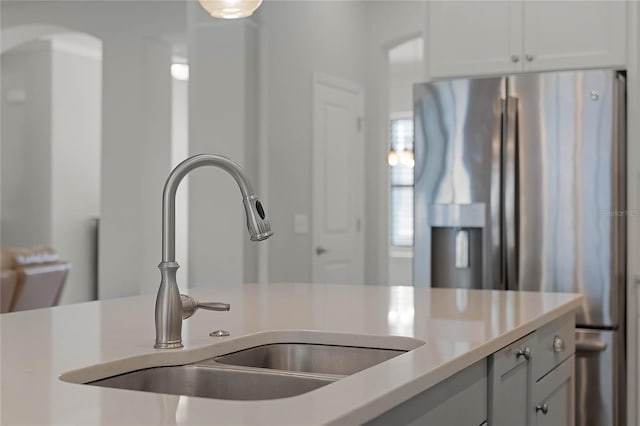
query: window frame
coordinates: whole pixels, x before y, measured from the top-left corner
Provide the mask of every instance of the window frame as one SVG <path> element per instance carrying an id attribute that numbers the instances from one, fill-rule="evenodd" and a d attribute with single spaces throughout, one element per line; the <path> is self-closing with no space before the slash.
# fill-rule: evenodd
<path id="1" fill-rule="evenodd" d="M 388 179 L 389 195 L 389 234 L 388 232 L 389 239 L 390 255 L 393 257 L 411 257 L 413 252 L 413 237 L 410 244 L 394 244 L 394 210 L 393 193 L 394 188 L 411 188 L 412 196 L 415 184 L 412 178 L 412 184 L 400 183 L 393 183 L 392 171 L 394 166 L 387 164 L 389 177 Z M 390 114 L 389 119 L 389 129 L 387 142 L 390 150 L 394 145 L 392 138 L 393 134 L 394 121 L 405 120 L 411 121 L 412 138 L 413 139 L 413 111 L 409 111 Z M 411 218 L 413 221 L 413 209 L 412 210 Z M 413 150 L 413 140 L 410 146 Z"/>

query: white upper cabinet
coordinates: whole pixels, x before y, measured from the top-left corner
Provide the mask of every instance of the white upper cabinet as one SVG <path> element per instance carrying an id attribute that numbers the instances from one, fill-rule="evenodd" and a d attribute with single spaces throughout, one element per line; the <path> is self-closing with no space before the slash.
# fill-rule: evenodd
<path id="1" fill-rule="evenodd" d="M 429 5 L 428 40 L 425 44 L 429 48 L 426 56 L 432 77 L 443 76 L 506 73 L 518 71 L 520 58 L 512 55 L 520 55 L 522 48 L 522 2 L 482 1 L 431 1 Z"/>
<path id="2" fill-rule="evenodd" d="M 523 6 L 525 70 L 536 71 L 540 70 L 591 67 L 625 66 L 626 38 L 626 1 L 559 1 L 553 2 L 525 1 Z"/>
<path id="3" fill-rule="evenodd" d="M 601 67 L 625 67 L 627 3 L 619 0 L 599 1 L 559 1 L 513 0 L 509 1 L 433 1 L 429 3 L 427 57 L 430 77 L 486 75 L 519 72 Z"/>

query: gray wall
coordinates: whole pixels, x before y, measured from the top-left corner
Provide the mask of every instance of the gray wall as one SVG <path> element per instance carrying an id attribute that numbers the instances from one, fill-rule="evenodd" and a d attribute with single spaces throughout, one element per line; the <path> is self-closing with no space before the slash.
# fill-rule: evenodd
<path id="1" fill-rule="evenodd" d="M 277 235 L 262 246 L 268 246 L 268 259 L 258 259 L 258 244 L 248 242 L 241 208 L 232 180 L 216 169 L 195 172 L 190 183 L 189 266 L 191 284 L 208 285 L 214 279 L 223 282 L 256 281 L 260 264 L 261 278 L 271 281 L 309 281 L 311 277 L 311 235 L 293 233 L 294 214 L 305 213 L 312 219 L 311 203 L 312 73 L 320 72 L 365 85 L 366 119 L 365 149 L 366 215 L 365 220 L 366 282 L 387 283 L 388 184 L 386 167 L 387 131 L 387 101 L 386 48 L 421 33 L 424 20 L 424 5 L 419 2 L 308 2 L 272 1 L 265 3 L 253 19 L 231 22 L 213 20 L 194 2 L 155 2 L 152 16 L 145 2 L 87 4 L 61 1 L 49 4 L 3 3 L 2 25 L 4 29 L 34 22 L 88 31 L 103 40 L 104 49 L 102 131 L 103 140 L 102 161 L 100 297 L 111 297 L 155 291 L 159 277 L 155 267 L 159 259 L 160 191 L 170 168 L 170 88 L 168 69 L 172 45 L 162 41 L 185 33 L 191 66 L 189 134 L 191 153 L 210 152 L 224 153 L 243 165 L 253 179 L 255 187 L 266 191 L 264 201 Z"/>
<path id="2" fill-rule="evenodd" d="M 239 163 L 256 185 L 258 154 L 257 134 L 259 130 L 258 113 L 259 94 L 257 89 L 258 73 L 258 38 L 256 25 L 250 20 L 228 22 L 212 19 L 195 1 L 189 5 L 188 43 L 191 72 L 189 86 L 189 130 L 191 154 L 206 153 L 222 154 Z M 249 242 L 240 192 L 232 177 L 221 170 L 208 167 L 191 173 L 189 184 L 189 273 L 190 285 L 238 284 L 257 280 L 257 244 Z"/>
<path id="3" fill-rule="evenodd" d="M 294 214 L 299 213 L 308 214 L 312 220 L 311 202 L 312 130 L 312 72 L 319 72 L 363 84 L 365 72 L 365 4 L 361 2 L 310 2 L 268 2 L 260 13 L 260 22 L 265 29 L 266 69 L 266 107 L 264 113 L 267 124 L 269 199 L 265 202 L 271 214 L 273 228 L 277 235 L 269 241 L 269 281 L 311 281 L 312 240 L 310 234 L 294 234 Z"/>
<path id="4" fill-rule="evenodd" d="M 100 189 L 101 111 L 101 75 L 102 65 L 99 48 L 95 50 L 87 50 L 77 47 L 73 40 L 53 39 L 52 72 L 50 79 L 52 83 L 51 126 L 52 131 L 51 146 L 51 244 L 59 253 L 61 258 L 73 263 L 59 303 L 74 303 L 92 300 L 95 296 L 95 240 L 93 219 L 100 215 Z"/>
<path id="5" fill-rule="evenodd" d="M 268 245 L 267 281 L 311 281 L 312 255 L 312 235 L 294 233 L 294 215 L 306 214 L 313 219 L 311 208 L 312 77 L 314 72 L 324 73 L 365 85 L 366 120 L 365 153 L 365 183 L 366 187 L 365 232 L 366 283 L 388 283 L 388 173 L 386 164 L 388 104 L 387 50 L 396 44 L 423 34 L 426 13 L 424 4 L 419 2 L 375 2 L 269 1 L 249 20 L 230 23 L 212 20 L 196 6 L 189 11 L 189 33 L 190 64 L 193 71 L 190 83 L 190 130 L 191 152 L 219 152 L 230 156 L 243 165 L 253 179 L 255 188 L 262 197 L 276 234 L 270 240 L 257 244 L 247 241 L 241 206 L 235 203 L 237 189 L 221 174 L 203 171 L 203 178 L 194 174 L 190 187 L 190 240 L 189 247 L 191 282 L 203 286 L 213 280 L 227 282 L 253 281 L 257 279 L 256 247 Z"/>
<path id="6" fill-rule="evenodd" d="M 1 228 L 2 246 L 21 247 L 34 245 L 51 244 L 51 78 L 51 42 L 42 41 L 32 43 L 20 50 L 4 54 L 1 61 L 2 101 L 2 142 L 1 187 L 2 207 Z M 23 96 L 25 101 L 16 99 L 12 102 L 8 101 L 9 96 Z"/>
<path id="7" fill-rule="evenodd" d="M 389 173 L 385 158 L 388 151 L 389 118 L 389 95 L 388 91 L 389 73 L 387 56 L 388 50 L 405 41 L 425 34 L 426 6 L 425 2 L 409 1 L 398 2 L 388 1 L 367 3 L 366 16 L 366 60 L 367 74 L 365 90 L 366 96 L 366 129 L 367 148 L 365 162 L 366 199 L 365 209 L 369 215 L 366 220 L 365 229 L 367 237 L 365 254 L 366 282 L 387 284 L 389 261 Z"/>
<path id="8" fill-rule="evenodd" d="M 412 89 L 414 83 L 424 81 L 425 75 L 424 67 L 422 62 L 415 63 L 404 63 L 390 64 L 389 71 L 389 110 L 391 117 L 403 115 L 409 111 L 410 115 L 413 110 L 413 93 Z M 401 249 L 390 247 L 388 264 L 389 268 L 388 274 L 389 278 L 389 284 L 394 285 L 411 285 L 413 282 L 413 252 L 412 248 L 401 248 Z"/>

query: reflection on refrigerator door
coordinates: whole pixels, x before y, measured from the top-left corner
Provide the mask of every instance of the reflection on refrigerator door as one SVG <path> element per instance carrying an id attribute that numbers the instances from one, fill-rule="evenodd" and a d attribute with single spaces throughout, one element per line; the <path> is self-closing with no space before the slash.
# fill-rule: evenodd
<path id="1" fill-rule="evenodd" d="M 618 377 L 624 377 L 621 373 L 622 364 L 621 359 L 622 352 L 621 343 L 621 330 L 607 331 L 581 329 L 576 329 L 576 426 L 615 426 L 620 424 L 618 412 L 621 412 L 619 390 L 624 383 L 618 383 Z"/>
<path id="2" fill-rule="evenodd" d="M 502 96 L 505 90 L 505 78 L 487 78 L 483 79 L 440 81 L 414 86 L 415 114 L 414 130 L 415 144 L 414 193 L 414 283 L 419 287 L 500 288 L 500 177 L 499 172 L 501 160 Z"/>

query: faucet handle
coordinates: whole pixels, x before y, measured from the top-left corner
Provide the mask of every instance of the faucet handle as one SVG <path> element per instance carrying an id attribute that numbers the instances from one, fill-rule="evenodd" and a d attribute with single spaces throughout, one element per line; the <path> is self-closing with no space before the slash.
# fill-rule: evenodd
<path id="1" fill-rule="evenodd" d="M 229 311 L 230 309 L 230 304 L 219 302 L 206 302 L 200 303 L 200 301 L 197 305 L 197 307 L 202 309 L 216 311 Z"/>
<path id="2" fill-rule="evenodd" d="M 182 310 L 182 318 L 186 319 L 190 317 L 195 313 L 198 308 L 202 309 L 216 311 L 230 311 L 230 304 L 218 302 L 207 302 L 201 303 L 192 297 L 187 295 L 181 294 Z"/>

